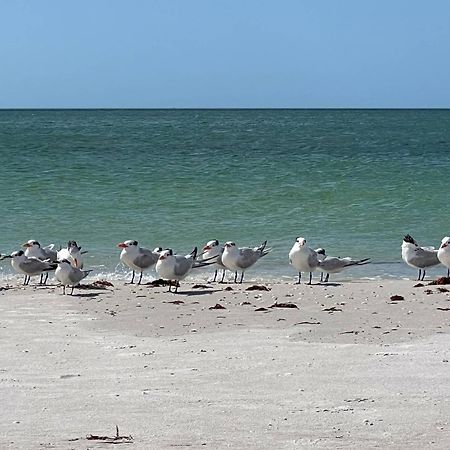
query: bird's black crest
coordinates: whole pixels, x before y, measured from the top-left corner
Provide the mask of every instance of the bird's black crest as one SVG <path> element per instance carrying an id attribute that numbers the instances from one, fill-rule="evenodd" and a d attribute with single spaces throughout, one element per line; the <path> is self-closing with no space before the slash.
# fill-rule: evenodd
<path id="1" fill-rule="evenodd" d="M 411 235 L 408 234 L 404 236 L 403 241 L 409 243 L 417 245 L 415 240 L 413 239 Z"/>

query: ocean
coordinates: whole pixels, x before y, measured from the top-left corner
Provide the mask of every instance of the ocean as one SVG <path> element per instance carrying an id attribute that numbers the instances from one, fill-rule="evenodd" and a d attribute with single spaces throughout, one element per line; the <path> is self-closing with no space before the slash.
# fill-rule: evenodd
<path id="1" fill-rule="evenodd" d="M 288 263 L 288 253 L 296 237 L 303 236 L 312 248 L 324 247 L 329 255 L 372 259 L 373 263 L 335 276 L 331 280 L 415 277 L 416 271 L 402 263 L 400 247 L 404 234 L 409 233 L 421 244 L 439 246 L 442 237 L 450 235 L 448 204 L 450 156 L 450 110 L 0 110 L 0 195 L 1 217 L 0 254 L 18 250 L 27 239 L 36 239 L 43 245 L 53 243 L 58 248 L 74 238 L 86 251 L 84 267 L 94 269 L 93 276 L 124 279 L 128 272 L 119 263 L 118 242 L 135 238 L 142 246 L 171 248 L 180 253 L 189 253 L 194 246 L 202 247 L 208 240 L 233 241 L 239 246 L 255 246 L 266 240 L 273 251 L 247 272 L 246 279 L 277 279 L 288 281 L 296 279 L 296 272 Z M 11 278 L 12 270 L 8 260 L 0 262 L 0 277 Z M 441 267 L 429 271 L 433 275 L 443 275 L 446 271 Z"/>

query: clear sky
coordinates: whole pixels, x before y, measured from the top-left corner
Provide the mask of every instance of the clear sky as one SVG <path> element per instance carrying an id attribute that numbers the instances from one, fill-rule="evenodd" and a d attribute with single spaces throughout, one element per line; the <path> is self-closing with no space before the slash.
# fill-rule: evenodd
<path id="1" fill-rule="evenodd" d="M 0 108 L 17 107 L 142 107 L 146 108 L 169 107 L 450 107 L 450 0 L 114 0 L 0 0 Z"/>

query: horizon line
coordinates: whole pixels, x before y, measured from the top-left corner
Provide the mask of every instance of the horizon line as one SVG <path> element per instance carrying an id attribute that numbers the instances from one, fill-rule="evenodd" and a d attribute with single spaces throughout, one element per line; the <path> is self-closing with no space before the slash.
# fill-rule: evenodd
<path id="1" fill-rule="evenodd" d="M 430 106 L 432 107 L 0 107 L 0 111 L 26 111 L 37 110 L 41 111 L 64 110 L 80 111 L 99 110 L 109 110 L 113 111 L 122 110 L 155 110 L 162 111 L 185 110 L 270 110 L 353 110 L 449 110 L 450 106 L 446 107 L 436 107 Z"/>

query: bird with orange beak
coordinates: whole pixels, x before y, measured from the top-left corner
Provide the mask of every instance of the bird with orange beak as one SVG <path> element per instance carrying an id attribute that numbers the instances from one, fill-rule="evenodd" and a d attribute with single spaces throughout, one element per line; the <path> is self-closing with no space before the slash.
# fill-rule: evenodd
<path id="1" fill-rule="evenodd" d="M 143 272 L 152 269 L 156 264 L 158 260 L 160 252 L 162 251 L 162 247 L 156 247 L 153 251 L 145 248 L 139 247 L 137 240 L 125 240 L 116 246 L 122 249 L 120 256 L 120 259 L 122 263 L 133 271 L 130 284 L 134 284 L 135 273 L 139 271 L 140 277 L 137 284 L 141 284 Z"/>
<path id="2" fill-rule="evenodd" d="M 223 283 L 226 271 L 226 268 L 222 261 L 222 255 L 224 250 L 224 246 L 220 244 L 216 238 L 215 240 L 211 240 L 206 243 L 202 250 L 202 260 L 211 260 L 214 258 L 216 258 L 214 266 L 216 266 L 215 271 L 213 282 L 215 282 L 218 274 L 218 270 L 223 270 L 222 277 L 220 282 Z"/>

